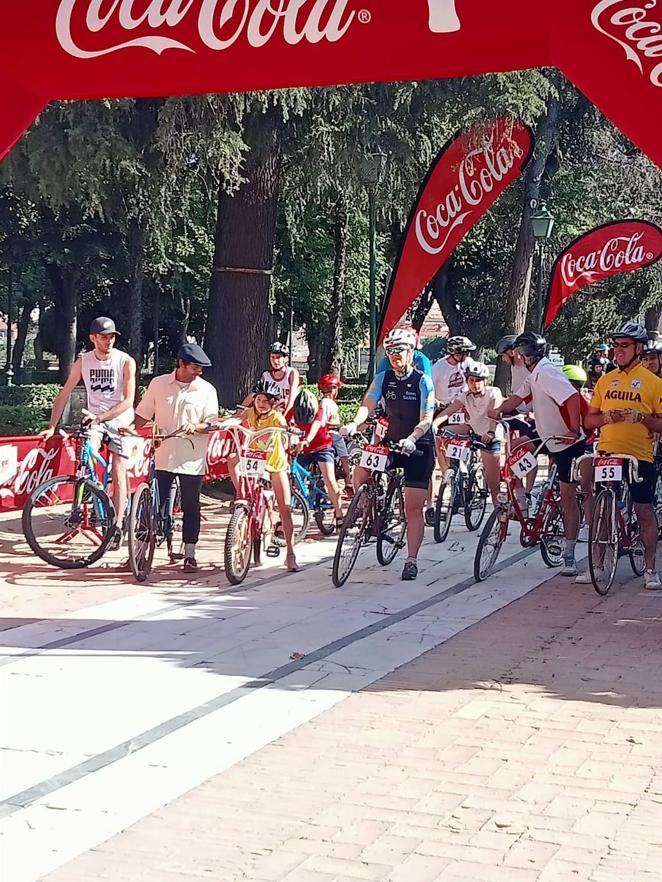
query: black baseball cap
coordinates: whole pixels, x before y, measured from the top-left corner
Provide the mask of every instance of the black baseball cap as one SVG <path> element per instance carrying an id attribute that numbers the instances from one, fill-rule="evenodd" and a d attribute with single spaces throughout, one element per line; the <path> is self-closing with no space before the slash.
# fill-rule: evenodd
<path id="1" fill-rule="evenodd" d="M 118 335 L 119 333 L 116 328 L 114 320 L 107 317 L 99 317 L 94 319 L 90 327 L 90 334 L 107 335 L 115 334 Z"/>
<path id="2" fill-rule="evenodd" d="M 179 348 L 177 359 L 187 363 L 193 363 L 205 367 L 210 367 L 212 363 L 202 348 L 198 345 L 194 343 L 185 343 Z"/>

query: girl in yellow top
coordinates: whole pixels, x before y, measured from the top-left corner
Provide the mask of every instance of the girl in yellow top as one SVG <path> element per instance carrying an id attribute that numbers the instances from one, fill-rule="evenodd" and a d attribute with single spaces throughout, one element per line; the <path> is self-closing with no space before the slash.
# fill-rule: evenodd
<path id="1" fill-rule="evenodd" d="M 250 440 L 248 449 L 270 451 L 266 466 L 275 496 L 287 549 L 286 566 L 289 572 L 298 572 L 300 568 L 297 563 L 293 545 L 293 524 L 291 510 L 291 491 L 289 477 L 289 465 L 282 434 L 277 433 Z M 281 396 L 280 387 L 268 381 L 261 380 L 255 388 L 253 401 L 250 407 L 238 409 L 226 423 L 240 421 L 254 433 L 270 428 L 285 429 L 287 425 L 283 413 L 274 409 Z M 237 493 L 240 485 L 239 464 L 239 455 L 234 454 L 228 459 L 229 472 Z"/>

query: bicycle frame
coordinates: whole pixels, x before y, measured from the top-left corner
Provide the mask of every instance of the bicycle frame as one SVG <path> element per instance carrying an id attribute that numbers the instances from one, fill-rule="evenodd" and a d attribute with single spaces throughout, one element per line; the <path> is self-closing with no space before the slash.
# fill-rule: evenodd
<path id="1" fill-rule="evenodd" d="M 300 493 L 306 500 L 312 512 L 316 509 L 319 501 L 321 510 L 327 510 L 332 507 L 331 503 L 321 483 L 321 476 L 314 474 L 303 466 L 302 466 L 295 457 L 292 462 L 291 471 L 292 479 L 295 481 Z"/>
<path id="2" fill-rule="evenodd" d="M 618 540 L 623 552 L 634 548 L 636 535 L 633 530 L 633 504 L 626 476 L 619 480 L 599 482 L 599 491 L 594 480 L 592 482 L 596 499 L 600 492 L 605 489 L 613 491 L 617 502 L 625 502 L 628 515 L 627 524 L 620 506 L 616 506 L 616 519 Z M 643 479 L 638 476 L 638 462 L 636 458 L 626 454 L 609 454 L 596 452 L 592 454 L 587 454 L 574 460 L 572 470 L 573 478 L 578 479 L 582 463 L 589 460 L 593 462 L 599 458 L 613 458 L 621 460 L 628 464 L 632 481 L 636 483 L 641 483 Z"/>

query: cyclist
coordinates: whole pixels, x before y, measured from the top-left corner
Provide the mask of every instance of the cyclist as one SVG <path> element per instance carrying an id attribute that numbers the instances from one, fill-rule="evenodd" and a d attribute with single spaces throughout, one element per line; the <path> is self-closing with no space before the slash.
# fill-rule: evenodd
<path id="1" fill-rule="evenodd" d="M 424 374 L 432 377 L 432 364 L 428 356 L 419 348 L 420 340 L 420 332 L 409 324 L 399 326 L 400 330 L 406 331 L 411 334 L 414 341 L 415 350 L 414 353 L 414 368 Z M 385 355 L 376 369 L 376 373 L 385 372 L 390 369 L 390 363 L 387 355 Z"/>
<path id="2" fill-rule="evenodd" d="M 588 374 L 591 386 L 594 387 L 597 382 L 602 376 L 608 372 L 612 364 L 608 356 L 609 352 L 609 346 L 605 343 L 600 343 L 595 348 L 588 361 Z"/>
<path id="3" fill-rule="evenodd" d="M 569 364 L 562 368 L 563 373 L 580 395 L 580 414 L 582 427 L 587 435 L 585 443 L 585 454 L 592 453 L 597 439 L 596 434 L 586 430 L 585 419 L 588 414 L 591 397 L 591 393 L 586 390 L 586 384 L 588 380 L 587 373 L 581 366 Z M 592 499 L 592 466 L 588 460 L 580 464 L 580 492 L 582 500 L 582 509 L 584 517 L 584 523 L 581 527 L 578 536 L 578 542 L 583 543 L 588 541 L 589 524 Z"/>
<path id="4" fill-rule="evenodd" d="M 468 386 L 468 390 L 449 405 L 436 417 L 435 422 L 440 418 L 464 410 L 467 414 L 470 427 L 479 436 L 481 441 L 487 448 L 480 451 L 486 480 L 494 505 L 497 505 L 500 488 L 500 456 L 503 438 L 503 428 L 499 422 L 489 417 L 489 411 L 500 406 L 503 400 L 501 390 L 488 384 L 490 373 L 487 365 L 477 362 L 472 362 L 465 371 Z"/>
<path id="5" fill-rule="evenodd" d="M 511 450 L 517 449 L 524 444 L 528 444 L 528 449 L 532 454 L 535 450 L 535 442 L 539 441 L 536 430 L 535 422 L 531 414 L 531 396 L 529 396 L 510 414 L 504 414 L 509 417 L 509 431 L 516 434 L 511 435 Z M 511 368 L 511 389 L 515 391 L 521 388 L 528 379 L 528 371 L 515 345 L 518 335 L 506 335 L 499 340 L 496 350 L 502 361 Z M 537 467 L 527 474 L 523 482 L 517 479 L 517 488 L 518 502 L 523 511 L 528 507 L 537 476 Z"/>
<path id="6" fill-rule="evenodd" d="M 270 359 L 270 370 L 264 372 L 261 377 L 262 382 L 276 384 L 281 390 L 281 396 L 277 408 L 286 414 L 287 419 L 292 415 L 294 405 L 301 383 L 299 372 L 294 368 L 288 365 L 289 349 L 286 345 L 276 341 L 271 345 L 269 353 Z"/>
<path id="7" fill-rule="evenodd" d="M 661 378 L 662 374 L 662 342 L 659 341 L 649 340 L 643 350 L 641 360 L 642 366 Z"/>
<path id="8" fill-rule="evenodd" d="M 579 514 L 576 499 L 575 485 L 571 481 L 571 472 L 573 460 L 584 453 L 585 444 L 581 428 L 579 395 L 567 378 L 546 357 L 546 340 L 537 333 L 526 332 L 517 338 L 516 346 L 529 373 L 528 378 L 518 390 L 490 414 L 494 417 L 510 412 L 531 395 L 538 433 L 542 439 L 550 439 L 546 445 L 547 451 L 557 467 L 560 484 L 561 506 L 565 528 L 564 561 L 563 576 L 576 576 L 575 548 L 579 525 Z"/>
<path id="9" fill-rule="evenodd" d="M 307 469 L 316 463 L 322 476 L 326 490 L 334 509 L 337 529 L 342 526 L 343 514 L 340 498 L 340 493 L 335 477 L 335 454 L 333 440 L 327 425 L 324 409 L 312 392 L 302 388 L 299 393 L 295 402 L 293 420 L 297 428 L 304 434 L 296 449 L 296 454 L 301 465 Z"/>
<path id="10" fill-rule="evenodd" d="M 55 399 L 53 404 L 49 426 L 40 436 L 46 439 L 52 437 L 73 390 L 82 379 L 87 393 L 87 409 L 94 415 L 93 428 L 97 448 L 105 435 L 112 458 L 113 502 L 118 522 L 109 548 L 116 550 L 122 544 L 123 528 L 122 520 L 125 512 L 128 493 L 127 472 L 127 441 L 119 434 L 119 428 L 131 425 L 134 416 L 133 405 L 135 395 L 136 369 L 135 360 L 125 352 L 114 348 L 118 334 L 114 321 L 107 317 L 97 317 L 91 324 L 89 338 L 94 349 L 82 354 L 75 362 L 67 380 Z"/>
<path id="11" fill-rule="evenodd" d="M 291 508 L 291 490 L 289 478 L 289 465 L 282 434 L 266 435 L 252 440 L 248 444 L 249 449 L 269 451 L 266 467 L 275 496 L 287 550 L 286 557 L 286 567 L 289 572 L 299 572 L 300 568 L 296 559 L 293 542 L 294 532 Z M 252 404 L 247 408 L 241 407 L 232 416 L 221 421 L 221 426 L 240 422 L 253 432 L 258 432 L 271 428 L 286 429 L 287 423 L 279 405 L 282 400 L 282 388 L 273 381 L 261 379 L 254 388 L 252 395 Z M 230 475 L 236 490 L 240 487 L 239 460 L 237 456 L 228 457 L 228 464 Z"/>
<path id="12" fill-rule="evenodd" d="M 343 385 L 341 378 L 335 374 L 331 373 L 321 377 L 318 383 L 318 387 L 322 395 L 321 405 L 324 412 L 324 416 L 332 438 L 336 458 L 340 461 L 345 481 L 345 491 L 348 496 L 353 496 L 351 469 L 347 445 L 340 431 L 341 423 L 337 400 L 340 389 Z"/>
<path id="13" fill-rule="evenodd" d="M 186 343 L 179 348 L 175 371 L 156 377 L 151 381 L 143 398 L 135 410 L 135 428 L 139 429 L 149 422 L 153 422 L 163 434 L 170 434 L 181 428 L 190 439 L 176 437 L 164 441 L 155 451 L 156 474 L 163 515 L 167 515 L 171 488 L 175 478 L 179 480 L 183 518 L 183 541 L 185 546 L 183 569 L 185 573 L 197 573 L 199 569 L 196 559 L 196 548 L 199 538 L 201 521 L 200 492 L 206 469 L 206 460 L 209 425 L 218 421 L 219 405 L 215 388 L 201 377 L 204 368 L 212 365 L 203 348 L 193 343 Z"/>
<path id="14" fill-rule="evenodd" d="M 645 551 L 644 588 L 651 590 L 661 590 L 662 584 L 656 570 L 657 527 L 654 505 L 656 475 L 654 466 L 653 435 L 662 431 L 662 381 L 641 365 L 641 356 L 649 338 L 645 327 L 632 319 L 620 324 L 612 333 L 616 370 L 598 380 L 586 420 L 587 428 L 599 431 L 598 451 L 610 455 L 629 455 L 637 458 L 640 483 L 630 481 L 629 488 L 634 505 Z M 583 574 L 577 579 L 581 584 L 590 582 L 590 574 Z"/>
<path id="15" fill-rule="evenodd" d="M 423 510 L 434 465 L 433 437 L 431 429 L 434 412 L 434 388 L 430 378 L 413 367 L 415 344 L 410 332 L 397 328 L 388 334 L 385 340 L 385 347 L 390 366 L 389 370 L 376 375 L 353 421 L 345 427 L 345 432 L 350 435 L 373 414 L 381 401 L 389 424 L 385 440 L 400 442 L 402 452 L 393 454 L 393 464 L 403 469 L 405 478 L 405 505 L 407 521 L 407 536 L 408 556 L 402 572 L 402 580 L 409 581 L 416 579 L 418 572 L 417 558 L 424 534 Z M 356 489 L 369 478 L 369 472 L 357 466 L 354 473 L 354 485 Z M 410 456 L 418 450 L 421 456 Z"/>
<path id="16" fill-rule="evenodd" d="M 453 336 L 448 339 L 447 348 L 448 355 L 434 363 L 432 370 L 432 379 L 434 387 L 437 409 L 443 409 L 467 391 L 465 369 L 471 362 L 470 354 L 476 350 L 475 345 L 465 336 Z M 445 453 L 448 439 L 440 434 L 436 435 L 436 447 L 437 457 L 442 474 L 446 474 L 448 463 Z"/>

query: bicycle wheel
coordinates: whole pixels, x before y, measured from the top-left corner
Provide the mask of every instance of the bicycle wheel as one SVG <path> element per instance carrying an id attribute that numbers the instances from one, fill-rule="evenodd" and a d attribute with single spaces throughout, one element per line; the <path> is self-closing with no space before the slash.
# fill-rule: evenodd
<path id="1" fill-rule="evenodd" d="M 86 567 L 101 559 L 113 537 L 116 520 L 113 504 L 105 491 L 92 482 L 71 476 L 59 476 L 51 479 L 35 489 L 26 500 L 22 515 L 22 528 L 27 542 L 34 553 L 49 565 L 64 569 L 76 569 Z"/>
<path id="2" fill-rule="evenodd" d="M 488 493 L 484 469 L 481 463 L 472 467 L 466 480 L 466 489 L 464 511 L 464 519 L 468 530 L 472 532 L 477 531 L 482 524 L 486 511 Z"/>
<path id="3" fill-rule="evenodd" d="M 547 567 L 554 568 L 560 566 L 563 562 L 563 554 L 565 531 L 561 512 L 555 500 L 547 508 L 544 515 L 540 537 L 540 550 L 543 561 Z"/>
<path id="4" fill-rule="evenodd" d="M 231 584 L 236 585 L 241 584 L 247 576 L 250 566 L 252 553 L 254 549 L 249 510 L 245 505 L 236 505 L 226 531 L 224 553 L 224 566 L 226 575 Z"/>
<path id="5" fill-rule="evenodd" d="M 601 490 L 596 500 L 589 531 L 589 567 L 594 588 L 597 593 L 604 596 L 608 593 L 614 581 L 618 560 L 618 552 L 619 542 L 616 512 L 616 498 L 613 490 L 606 488 Z"/>
<path id="6" fill-rule="evenodd" d="M 129 562 L 132 571 L 137 581 L 141 582 L 145 581 L 151 571 L 155 552 L 157 527 L 155 518 L 153 493 L 150 484 L 142 483 L 133 494 L 129 516 L 128 537 Z"/>
<path id="7" fill-rule="evenodd" d="M 643 576 L 645 569 L 645 549 L 642 541 L 640 537 L 639 525 L 632 509 L 630 515 L 629 540 L 628 553 L 632 570 L 636 576 Z"/>
<path id="8" fill-rule="evenodd" d="M 485 524 L 478 543 L 474 560 L 474 577 L 477 582 L 485 581 L 491 573 L 496 563 L 502 547 L 506 540 L 508 531 L 508 520 L 506 508 L 498 507 L 493 511 Z"/>
<path id="9" fill-rule="evenodd" d="M 433 532 L 435 542 L 440 543 L 447 538 L 450 528 L 453 513 L 456 491 L 456 476 L 455 472 L 449 470 L 442 480 L 435 506 L 435 516 Z"/>
<path id="10" fill-rule="evenodd" d="M 310 524 L 310 509 L 306 500 L 299 490 L 293 489 L 291 496 L 291 511 L 293 523 L 293 540 L 294 544 L 300 543 L 306 538 Z"/>
<path id="11" fill-rule="evenodd" d="M 166 538 L 167 550 L 171 561 L 177 561 L 183 559 L 184 555 L 183 528 L 183 520 L 181 502 L 181 490 L 178 477 L 174 479 L 171 489 L 169 503 L 169 521 L 170 527 L 169 532 Z"/>
<path id="12" fill-rule="evenodd" d="M 385 501 L 380 530 L 377 540 L 376 552 L 378 561 L 382 566 L 390 565 L 396 557 L 399 550 L 404 547 L 407 527 L 404 496 L 402 485 L 399 481 L 394 484 Z"/>
<path id="13" fill-rule="evenodd" d="M 332 569 L 332 579 L 335 587 L 340 587 L 345 584 L 352 571 L 363 543 L 370 518 L 370 511 L 371 503 L 368 485 L 364 484 L 355 493 L 339 533 Z"/>

